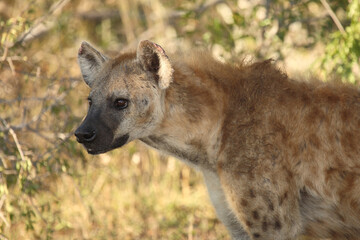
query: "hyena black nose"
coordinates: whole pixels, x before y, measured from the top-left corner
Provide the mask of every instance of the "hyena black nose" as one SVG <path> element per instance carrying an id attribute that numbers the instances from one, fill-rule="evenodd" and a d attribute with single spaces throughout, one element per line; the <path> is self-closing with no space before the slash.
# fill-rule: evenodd
<path id="1" fill-rule="evenodd" d="M 87 143 L 91 142 L 95 139 L 96 135 L 96 134 L 95 130 L 85 131 L 83 131 L 79 129 L 78 128 L 75 132 L 75 134 L 76 138 L 79 143 Z"/>

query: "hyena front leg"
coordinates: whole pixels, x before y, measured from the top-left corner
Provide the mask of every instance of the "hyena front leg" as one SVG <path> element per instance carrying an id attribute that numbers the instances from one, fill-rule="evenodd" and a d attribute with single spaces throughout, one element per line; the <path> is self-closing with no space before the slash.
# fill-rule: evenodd
<path id="1" fill-rule="evenodd" d="M 284 186 L 291 183 L 282 182 L 280 187 L 276 180 L 267 178 L 265 174 L 261 175 L 257 178 L 252 174 L 248 173 L 235 176 L 233 172 L 224 172 L 220 174 L 220 178 L 226 198 L 230 206 L 237 218 L 242 224 L 249 235 L 251 239 L 272 240 L 295 240 L 301 231 L 301 220 L 296 191 L 292 192 L 290 186 Z"/>
<path id="2" fill-rule="evenodd" d="M 209 171 L 203 171 L 204 178 L 209 194 L 212 203 L 215 208 L 218 217 L 228 230 L 233 240 L 250 240 L 249 236 L 240 223 L 230 208 L 226 200 L 226 198 L 221 186 L 220 180 L 217 174 Z"/>

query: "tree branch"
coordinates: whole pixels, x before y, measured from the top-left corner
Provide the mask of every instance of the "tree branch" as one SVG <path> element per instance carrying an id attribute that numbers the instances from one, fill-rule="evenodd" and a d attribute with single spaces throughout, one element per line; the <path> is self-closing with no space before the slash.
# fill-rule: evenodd
<path id="1" fill-rule="evenodd" d="M 334 12 L 333 11 L 330 6 L 326 0 L 320 0 L 320 1 L 332 19 L 343 36 L 344 34 L 345 36 L 345 30 L 342 25 L 341 23 Z"/>
<path id="2" fill-rule="evenodd" d="M 59 0 L 51 6 L 49 12 L 45 15 L 36 20 L 36 22 L 28 31 L 21 35 L 14 45 L 20 45 L 27 42 L 31 41 L 39 37 L 47 32 L 54 26 L 55 26 L 55 21 L 47 20 L 50 16 L 54 14 L 58 14 L 70 0 Z"/>

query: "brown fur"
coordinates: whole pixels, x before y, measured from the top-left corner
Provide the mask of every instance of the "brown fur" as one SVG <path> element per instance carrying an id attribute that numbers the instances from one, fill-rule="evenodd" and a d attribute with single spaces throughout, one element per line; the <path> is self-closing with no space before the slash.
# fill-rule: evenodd
<path id="1" fill-rule="evenodd" d="M 129 108 L 129 115 L 124 115 L 124 119 L 130 118 L 134 124 L 129 124 L 126 131 L 130 136 L 129 141 L 138 138 L 149 145 L 179 158 L 203 172 L 210 196 L 220 218 L 228 228 L 234 239 L 293 239 L 302 234 L 318 237 L 336 239 L 359 239 L 360 232 L 360 91 L 354 87 L 340 84 L 316 82 L 302 82 L 289 79 L 286 74 L 275 67 L 271 60 L 248 64 L 225 64 L 213 59 L 209 54 L 199 52 L 186 57 L 172 56 L 167 57 L 161 47 L 147 41 L 140 43 L 137 53 L 129 53 L 108 61 L 102 71 L 105 78 L 117 79 L 112 86 L 111 81 L 92 90 L 93 94 L 117 91 L 128 87 L 129 97 L 137 99 L 140 94 L 150 96 L 147 110 L 140 115 Z M 109 69 L 124 69 L 125 65 L 132 70 L 125 73 Z M 131 130 L 140 128 L 143 132 L 132 135 Z M 158 70 L 159 66 L 164 66 L 160 76 Z M 92 86 L 101 84 L 96 81 Z"/>

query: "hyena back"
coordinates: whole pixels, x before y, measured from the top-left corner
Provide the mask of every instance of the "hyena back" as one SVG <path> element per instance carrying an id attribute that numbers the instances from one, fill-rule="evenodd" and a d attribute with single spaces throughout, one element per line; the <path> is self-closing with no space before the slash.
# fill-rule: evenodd
<path id="1" fill-rule="evenodd" d="M 273 65 L 270 60 L 251 64 L 225 64 L 213 59 L 209 54 L 198 52 L 185 56 L 167 55 L 162 47 L 149 41 L 141 41 L 136 51 L 120 54 L 117 58 L 109 59 L 84 41 L 80 47 L 78 57 L 84 80 L 90 86 L 89 109 L 86 117 L 75 133 L 78 141 L 83 144 L 90 154 L 100 154 L 122 146 L 131 141 L 137 139 L 158 150 L 177 157 L 203 173 L 210 197 L 218 216 L 228 229 L 233 239 L 295 239 L 302 234 L 316 237 L 336 239 L 359 239 L 360 233 L 360 92 L 353 87 L 335 83 L 301 82 L 290 79 Z"/>

